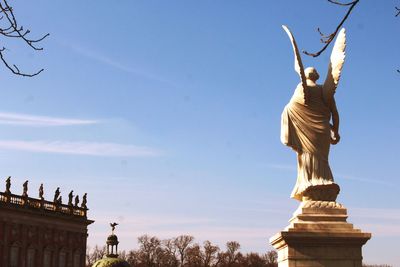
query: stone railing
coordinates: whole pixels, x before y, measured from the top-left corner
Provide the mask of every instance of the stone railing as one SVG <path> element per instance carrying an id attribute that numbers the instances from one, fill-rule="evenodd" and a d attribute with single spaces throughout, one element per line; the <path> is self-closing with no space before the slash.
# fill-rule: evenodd
<path id="1" fill-rule="evenodd" d="M 0 192 L 0 205 L 8 205 L 14 207 L 29 208 L 27 209 L 41 210 L 48 211 L 68 215 L 82 217 L 87 218 L 87 208 L 77 206 L 73 205 L 69 205 L 58 203 L 52 202 L 42 199 L 37 199 L 26 196 L 15 195 L 15 194 L 4 192 Z"/>

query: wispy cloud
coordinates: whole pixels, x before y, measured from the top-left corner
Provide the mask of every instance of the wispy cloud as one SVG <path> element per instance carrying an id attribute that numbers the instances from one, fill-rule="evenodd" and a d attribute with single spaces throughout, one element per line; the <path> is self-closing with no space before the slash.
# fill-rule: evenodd
<path id="1" fill-rule="evenodd" d="M 173 83 L 151 73 L 131 67 L 121 63 L 116 60 L 111 58 L 106 55 L 101 54 L 85 48 L 81 46 L 73 44 L 67 44 L 63 43 L 62 45 L 66 46 L 75 52 L 86 57 L 114 68 L 124 72 L 136 75 L 143 77 L 147 79 L 156 81 L 176 87 Z"/>
<path id="2" fill-rule="evenodd" d="M 159 156 L 163 152 L 152 148 L 140 146 L 118 144 L 114 143 L 84 142 L 49 141 L 33 141 L 11 140 L 0 140 L 0 149 L 19 150 L 23 151 L 38 152 L 81 155 L 102 156 L 108 156 L 145 157 Z"/>
<path id="3" fill-rule="evenodd" d="M 0 124 L 16 125 L 35 126 L 63 126 L 82 125 L 95 124 L 99 122 L 95 120 L 74 119 L 44 116 L 39 116 L 27 114 L 0 112 Z"/>

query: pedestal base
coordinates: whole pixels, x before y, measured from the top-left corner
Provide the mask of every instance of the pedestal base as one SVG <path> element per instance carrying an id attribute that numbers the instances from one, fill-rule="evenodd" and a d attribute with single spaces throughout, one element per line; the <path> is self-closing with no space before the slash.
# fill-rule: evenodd
<path id="1" fill-rule="evenodd" d="M 354 228 L 352 224 L 346 222 L 347 216 L 347 210 L 340 204 L 335 202 L 319 201 L 306 201 L 301 203 L 290 222 L 289 226 L 275 235 L 270 239 L 270 243 L 278 250 L 278 267 L 362 267 L 362 247 L 371 237 L 371 233 L 364 233 L 360 230 Z"/>

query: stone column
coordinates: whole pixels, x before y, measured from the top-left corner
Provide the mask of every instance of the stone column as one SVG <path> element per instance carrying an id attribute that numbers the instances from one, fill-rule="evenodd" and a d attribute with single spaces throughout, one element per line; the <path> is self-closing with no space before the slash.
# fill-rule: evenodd
<path id="1" fill-rule="evenodd" d="M 282 231 L 270 238 L 270 242 L 278 252 L 278 267 L 362 267 L 362 247 L 371 237 L 371 233 L 365 233 L 358 229 L 354 228 L 352 224 L 347 222 L 347 209 L 342 205 L 333 201 L 303 201 L 289 222 L 289 226 Z"/>

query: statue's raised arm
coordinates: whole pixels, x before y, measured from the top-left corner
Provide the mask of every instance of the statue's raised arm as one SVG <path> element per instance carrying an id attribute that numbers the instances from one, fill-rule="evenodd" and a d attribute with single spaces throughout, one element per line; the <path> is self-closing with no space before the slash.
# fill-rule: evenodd
<path id="1" fill-rule="evenodd" d="M 346 35 L 345 30 L 346 29 L 342 28 L 339 33 L 335 42 L 330 59 L 327 75 L 326 79 L 323 86 L 323 95 L 325 103 L 329 106 L 331 106 L 333 101 L 334 101 L 333 96 L 336 90 L 341 74 L 342 69 L 344 64 L 345 57 L 346 39 Z"/>
<path id="2" fill-rule="evenodd" d="M 291 41 L 294 53 L 295 62 L 294 63 L 295 71 L 299 74 L 303 88 L 304 100 L 304 104 L 307 104 L 308 100 L 307 84 L 301 57 L 298 48 L 297 44 L 293 35 L 289 29 L 286 25 L 282 25 L 283 29 L 285 30 L 289 37 Z"/>

